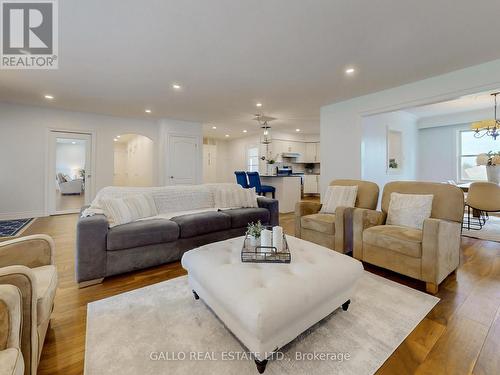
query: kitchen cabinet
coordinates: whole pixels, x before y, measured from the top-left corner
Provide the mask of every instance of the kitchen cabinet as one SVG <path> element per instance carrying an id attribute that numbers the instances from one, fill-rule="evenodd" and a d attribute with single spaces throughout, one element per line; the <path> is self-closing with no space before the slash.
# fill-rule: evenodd
<path id="1" fill-rule="evenodd" d="M 307 142 L 309 143 L 305 143 L 304 163 L 319 163 L 320 161 L 320 146 L 319 142 Z"/>
<path id="2" fill-rule="evenodd" d="M 319 175 L 304 175 L 304 179 L 303 192 L 305 194 L 319 194 Z"/>

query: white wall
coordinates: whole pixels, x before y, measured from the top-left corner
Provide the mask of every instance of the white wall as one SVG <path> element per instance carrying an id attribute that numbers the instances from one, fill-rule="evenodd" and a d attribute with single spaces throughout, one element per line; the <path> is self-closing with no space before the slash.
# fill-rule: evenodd
<path id="1" fill-rule="evenodd" d="M 27 217 L 42 216 L 48 211 L 45 202 L 47 154 L 48 148 L 48 130 L 52 128 L 66 130 L 94 132 L 95 138 L 96 163 L 93 177 L 96 191 L 113 183 L 114 156 L 113 139 L 117 134 L 133 133 L 142 134 L 152 139 L 155 143 L 154 159 L 158 161 L 158 124 L 154 121 L 143 119 L 134 119 L 59 110 L 55 109 L 0 103 L 0 218 Z M 157 184 L 157 172 L 153 178 Z"/>
<path id="2" fill-rule="evenodd" d="M 420 105 L 453 99 L 460 96 L 498 88 L 500 84 L 500 59 L 491 62 L 456 71 L 405 85 L 322 107 L 320 119 L 321 155 L 321 182 L 322 192 L 326 189 L 328 182 L 336 178 L 360 178 L 362 174 L 361 161 L 361 147 L 363 135 L 362 128 L 362 116 L 393 111 Z"/>
<path id="3" fill-rule="evenodd" d="M 424 128 L 419 130 L 419 158 L 418 179 L 425 181 L 442 182 L 450 180 L 457 181 L 457 159 L 458 153 L 457 146 L 458 132 L 461 130 L 466 130 L 470 128 L 470 124 L 458 124 L 460 125 L 442 126 Z"/>
<path id="4" fill-rule="evenodd" d="M 362 126 L 362 179 L 375 182 L 381 188 L 388 182 L 398 180 L 415 180 L 417 176 L 418 135 L 417 128 L 417 119 L 414 115 L 401 111 L 396 111 L 377 115 L 369 116 L 363 119 Z M 402 167 L 400 173 L 396 174 L 388 174 L 386 157 L 387 155 L 387 129 L 401 131 L 402 135 L 402 150 L 403 154 Z"/>
<path id="5" fill-rule="evenodd" d="M 128 175 L 127 184 L 129 186 L 153 186 L 153 160 L 154 144 L 152 140 L 144 136 L 136 135 L 127 143 L 127 177 Z"/>
<path id="6" fill-rule="evenodd" d="M 75 144 L 67 143 L 56 143 L 56 173 L 61 173 L 68 176 L 73 179 L 79 177 L 77 170 L 85 169 L 86 153 L 85 145 L 80 143 Z"/>

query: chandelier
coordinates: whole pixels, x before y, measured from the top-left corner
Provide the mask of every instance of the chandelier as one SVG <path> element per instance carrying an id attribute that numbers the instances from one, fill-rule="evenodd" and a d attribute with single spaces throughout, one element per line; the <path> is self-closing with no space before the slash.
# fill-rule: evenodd
<path id="1" fill-rule="evenodd" d="M 275 120 L 276 120 L 276 118 L 268 116 L 266 116 L 262 114 L 256 114 L 254 118 L 254 120 L 256 120 L 263 130 L 263 135 L 261 138 L 261 143 L 266 145 L 270 144 L 272 140 L 270 132 L 271 126 L 269 126 L 268 122 Z"/>
<path id="2" fill-rule="evenodd" d="M 497 96 L 500 92 L 495 93 L 491 94 L 494 98 L 495 103 L 494 112 L 494 119 L 483 120 L 481 121 L 475 122 L 471 125 L 471 129 L 475 131 L 474 135 L 477 139 L 485 136 L 485 135 L 493 137 L 494 141 L 500 134 L 500 120 L 497 119 Z"/>

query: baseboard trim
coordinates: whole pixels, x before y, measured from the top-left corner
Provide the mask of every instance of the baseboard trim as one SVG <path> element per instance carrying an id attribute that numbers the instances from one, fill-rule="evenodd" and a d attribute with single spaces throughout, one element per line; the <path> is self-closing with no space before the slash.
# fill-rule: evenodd
<path id="1" fill-rule="evenodd" d="M 20 219 L 33 218 L 42 217 L 46 216 L 44 211 L 27 211 L 25 212 L 1 213 L 0 214 L 0 220 L 13 220 Z"/>

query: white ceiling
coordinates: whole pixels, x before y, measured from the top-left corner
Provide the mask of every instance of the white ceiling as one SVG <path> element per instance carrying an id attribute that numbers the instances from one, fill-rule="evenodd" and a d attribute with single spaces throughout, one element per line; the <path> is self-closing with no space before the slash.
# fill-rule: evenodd
<path id="1" fill-rule="evenodd" d="M 493 91 L 475 94 L 461 97 L 454 100 L 427 105 L 406 109 L 403 111 L 411 113 L 420 118 L 424 118 L 450 114 L 480 110 L 485 109 L 491 109 L 491 117 L 494 118 L 494 99 L 491 95 L 492 92 L 496 92 L 500 90 L 493 90 Z M 500 100 L 500 95 L 498 99 Z"/>
<path id="2" fill-rule="evenodd" d="M 242 129 L 257 132 L 257 124 L 251 119 L 256 112 L 255 102 L 263 102 L 265 113 L 279 119 L 272 124 L 275 129 L 290 130 L 301 128 L 304 133 L 319 132 L 319 106 L 500 58 L 498 34 L 492 25 L 498 25 L 499 0 L 420 0 L 348 0 L 212 0 L 208 1 L 196 0 L 65 0 L 59 2 L 59 71 L 0 71 L 0 100 L 5 101 L 124 116 L 159 118 L 165 117 L 216 124 L 216 132 L 206 125 L 206 135 L 241 135 Z M 344 72 L 351 65 L 358 71 L 348 78 Z M 44 94 L 55 95 L 53 102 L 43 99 Z M 181 90 L 172 90 L 173 82 L 183 85 Z M 152 108 L 152 115 L 144 114 L 144 108 Z"/>

